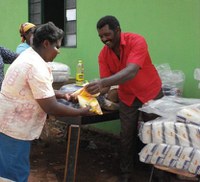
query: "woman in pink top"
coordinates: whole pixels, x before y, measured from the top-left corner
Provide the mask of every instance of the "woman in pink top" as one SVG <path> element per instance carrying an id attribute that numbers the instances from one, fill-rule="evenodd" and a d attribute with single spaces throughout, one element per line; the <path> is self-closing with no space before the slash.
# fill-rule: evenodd
<path id="1" fill-rule="evenodd" d="M 29 164 L 30 144 L 32 140 L 39 138 L 45 122 L 47 114 L 61 116 L 79 116 L 91 113 L 90 112 L 88 107 L 78 109 L 67 106 L 57 102 L 56 98 L 64 98 L 67 96 L 63 93 L 55 93 L 52 87 L 53 78 L 51 70 L 47 63 L 48 62 L 52 62 L 58 53 L 59 55 L 59 50 L 64 33 L 51 22 L 50 22 L 37 27 L 34 31 L 33 46 L 24 51 L 7 70 L 0 95 L 0 172 L 0 179 L 7 179 L 18 182 L 27 182 L 29 174 Z"/>

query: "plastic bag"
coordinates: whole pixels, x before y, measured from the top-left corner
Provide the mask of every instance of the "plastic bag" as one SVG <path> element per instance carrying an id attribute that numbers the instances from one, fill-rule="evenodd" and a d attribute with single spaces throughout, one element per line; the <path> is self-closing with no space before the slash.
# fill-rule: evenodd
<path id="1" fill-rule="evenodd" d="M 66 65 L 66 64 L 55 62 L 48 62 L 48 64 L 51 68 L 52 69 L 53 81 L 56 82 L 64 82 L 68 80 L 70 75 L 70 70 L 69 66 Z"/>
<path id="2" fill-rule="evenodd" d="M 104 96 L 103 95 L 99 95 L 101 96 L 97 97 L 97 99 L 101 107 L 102 108 L 106 110 L 110 110 L 114 111 L 115 110 L 119 110 L 119 103 L 116 103 L 109 100 Z"/>
<path id="3" fill-rule="evenodd" d="M 200 68 L 196 68 L 194 71 L 194 79 L 199 81 L 198 86 L 199 90 L 200 88 Z"/>
<path id="4" fill-rule="evenodd" d="M 106 110 L 119 110 L 119 103 L 118 90 L 118 86 L 112 86 L 108 92 L 107 94 L 98 96 L 97 98 L 101 107 L 102 108 Z"/>
<path id="5" fill-rule="evenodd" d="M 78 90 L 84 87 L 80 86 L 75 85 L 77 84 L 65 84 L 67 85 L 63 85 L 59 90 L 64 91 L 68 93 L 73 93 Z"/>
<path id="6" fill-rule="evenodd" d="M 84 107 L 89 106 L 91 107 L 91 112 L 93 112 L 97 114 L 101 115 L 103 114 L 100 106 L 97 99 L 96 98 L 99 94 L 92 95 L 86 91 L 84 87 L 74 92 L 72 95 L 78 98 L 78 100 L 80 107 Z"/>
<path id="7" fill-rule="evenodd" d="M 162 86 L 164 95 L 169 96 L 182 96 L 183 92 L 183 88 L 185 79 L 185 74 L 180 70 L 171 70 L 170 65 L 166 63 L 164 64 L 158 65 L 156 68 L 160 77 L 162 81 Z"/>
<path id="8" fill-rule="evenodd" d="M 162 117 L 175 119 L 177 111 L 178 111 L 186 106 L 187 106 L 200 103 L 200 99 L 186 98 L 179 97 L 173 96 L 165 96 L 160 99 L 156 100 L 151 100 L 143 105 L 139 110 L 148 113 L 153 113 L 158 115 Z"/>

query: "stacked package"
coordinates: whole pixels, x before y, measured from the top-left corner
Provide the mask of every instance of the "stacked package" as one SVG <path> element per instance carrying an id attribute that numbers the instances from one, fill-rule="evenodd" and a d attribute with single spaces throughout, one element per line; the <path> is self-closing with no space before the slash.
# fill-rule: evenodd
<path id="1" fill-rule="evenodd" d="M 68 65 L 62 63 L 56 62 L 48 62 L 48 64 L 50 67 L 52 71 L 53 78 L 53 82 L 63 82 L 68 81 L 68 80 L 70 76 L 70 69 Z"/>
<path id="2" fill-rule="evenodd" d="M 140 161 L 158 166 L 171 168 L 177 170 L 188 172 L 195 175 L 200 175 L 200 104 L 195 103 L 198 100 L 195 100 L 194 104 L 190 105 L 184 105 L 180 106 L 178 112 L 177 110 L 174 118 L 172 113 L 169 118 L 165 117 L 161 117 L 155 120 L 150 121 L 142 124 L 140 127 L 139 137 L 143 143 L 148 144 L 140 151 Z M 173 105 L 170 106 L 173 107 Z"/>

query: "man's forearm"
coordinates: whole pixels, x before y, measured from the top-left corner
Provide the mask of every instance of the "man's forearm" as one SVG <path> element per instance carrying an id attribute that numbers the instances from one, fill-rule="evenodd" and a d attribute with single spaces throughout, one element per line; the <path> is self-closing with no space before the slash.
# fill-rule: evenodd
<path id="1" fill-rule="evenodd" d="M 128 80 L 133 79 L 137 73 L 139 69 L 139 66 L 135 64 L 129 64 L 128 66 L 119 72 L 109 77 L 103 78 L 101 80 L 103 88 L 106 87 L 114 86 L 115 85 L 119 85 L 127 81 Z"/>

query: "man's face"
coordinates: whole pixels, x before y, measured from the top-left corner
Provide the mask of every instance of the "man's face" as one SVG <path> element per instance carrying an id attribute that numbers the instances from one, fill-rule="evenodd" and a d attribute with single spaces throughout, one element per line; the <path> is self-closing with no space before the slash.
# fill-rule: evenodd
<path id="1" fill-rule="evenodd" d="M 120 30 L 118 29 L 114 30 L 114 31 L 108 28 L 110 27 L 107 25 L 106 25 L 100 29 L 98 29 L 98 33 L 100 38 L 102 42 L 110 48 L 112 49 L 117 46 L 119 45 L 120 34 Z"/>

